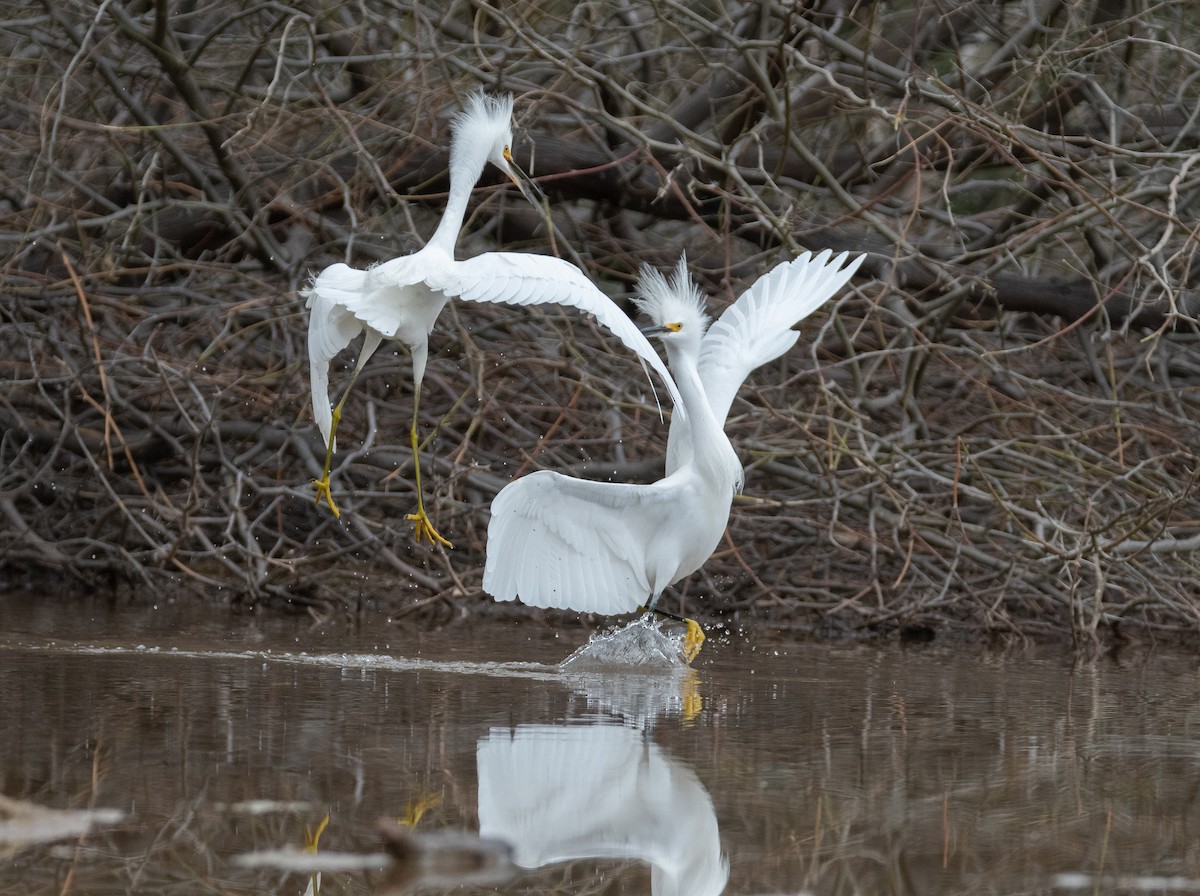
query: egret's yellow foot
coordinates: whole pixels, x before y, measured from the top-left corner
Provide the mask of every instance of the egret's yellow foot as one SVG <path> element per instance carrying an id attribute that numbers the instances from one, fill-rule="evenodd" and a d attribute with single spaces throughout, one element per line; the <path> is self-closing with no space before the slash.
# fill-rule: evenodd
<path id="1" fill-rule="evenodd" d="M 431 547 L 435 542 L 452 549 L 453 544 L 438 533 L 422 506 L 418 506 L 417 512 L 407 515 L 406 519 L 413 522 L 415 527 L 414 538 L 419 545 L 424 538 L 428 540 Z"/>
<path id="2" fill-rule="evenodd" d="M 681 616 L 671 612 L 652 606 L 639 609 L 684 623 L 686 630 L 681 647 L 681 653 L 686 663 L 690 664 L 698 654 L 706 637 L 700 625 L 693 619 Z"/>
<path id="3" fill-rule="evenodd" d="M 701 627 L 694 619 L 684 619 L 687 629 L 683 642 L 683 654 L 686 662 L 690 664 L 698 654 L 706 637 Z"/>
<path id="4" fill-rule="evenodd" d="M 316 494 L 315 503 L 319 505 L 323 497 L 324 498 L 335 517 L 340 519 L 340 511 L 334 502 L 331 492 L 331 486 L 327 472 L 322 479 L 314 479 L 312 482 L 316 489 Z"/>

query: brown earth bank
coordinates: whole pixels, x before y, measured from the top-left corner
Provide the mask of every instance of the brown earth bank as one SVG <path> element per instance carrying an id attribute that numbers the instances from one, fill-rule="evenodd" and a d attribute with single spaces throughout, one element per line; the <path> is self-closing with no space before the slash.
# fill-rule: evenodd
<path id="1" fill-rule="evenodd" d="M 640 264 L 669 268 L 684 250 L 715 314 L 767 269 L 811 247 L 869 253 L 851 286 L 806 322 L 792 352 L 755 372 L 732 406 L 727 430 L 747 472 L 725 539 L 707 564 L 666 598 L 707 620 L 815 637 L 1045 638 L 1081 645 L 1194 641 L 1200 632 L 1198 581 L 1196 248 L 1197 146 L 1197 24 L 1183 1 L 964 5 L 950 13 L 935 3 L 714 4 L 530 5 L 500 9 L 471 0 L 433 18 L 403 2 L 375 4 L 367 19 L 341 4 L 207 6 L 66 1 L 4 23 L 0 253 L 0 575 L 9 587 L 35 582 L 44 600 L 78 592 L 343 613 L 378 604 L 428 625 L 497 613 L 572 624 L 569 617 L 493 605 L 480 589 L 490 500 L 507 481 L 539 468 L 629 482 L 660 476 L 667 429 L 643 371 L 612 337 L 568 310 L 451 303 L 435 326 L 420 407 L 426 501 L 452 552 L 413 544 L 405 517 L 415 505 L 410 448 L 411 368 L 403 349 L 379 351 L 346 403 L 332 480 L 342 519 L 312 501 L 324 453 L 311 416 L 302 286 L 314 272 L 339 259 L 361 267 L 420 247 L 444 207 L 449 119 L 478 87 L 516 95 L 516 158 L 546 190 L 555 231 L 493 172 L 474 194 L 459 257 L 502 248 L 557 254 L 576 262 L 626 310 Z M 348 380 L 353 347 L 332 370 L 335 391 Z"/>

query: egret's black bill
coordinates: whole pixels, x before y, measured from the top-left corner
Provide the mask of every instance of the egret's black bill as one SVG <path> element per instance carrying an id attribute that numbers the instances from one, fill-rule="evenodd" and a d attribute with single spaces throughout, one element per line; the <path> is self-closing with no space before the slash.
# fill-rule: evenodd
<path id="1" fill-rule="evenodd" d="M 661 336 L 679 332 L 681 326 L 677 323 L 665 323 L 667 324 L 645 326 L 640 328 L 641 333 L 647 337 L 656 336 Z"/>
<path id="2" fill-rule="evenodd" d="M 548 201 L 544 193 L 532 178 L 515 162 L 510 153 L 506 153 L 506 160 L 509 164 L 510 169 L 507 173 L 512 181 L 531 204 L 540 209 L 544 209 Z"/>
<path id="3" fill-rule="evenodd" d="M 552 248 L 556 248 L 556 233 L 550 210 L 548 198 L 533 179 L 512 159 L 511 154 L 507 154 L 506 159 L 509 164 L 509 177 L 529 203 L 540 211 L 546 225 Z"/>

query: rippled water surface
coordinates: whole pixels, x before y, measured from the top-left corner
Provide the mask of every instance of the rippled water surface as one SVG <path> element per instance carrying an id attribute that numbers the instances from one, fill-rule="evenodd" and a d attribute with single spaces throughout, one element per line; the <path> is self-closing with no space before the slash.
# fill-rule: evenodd
<path id="1" fill-rule="evenodd" d="M 1079 663 L 1048 649 L 997 656 L 952 650 L 756 646 L 740 634 L 712 637 L 691 671 L 558 667 L 585 636 L 549 636 L 542 626 L 480 621 L 426 635 L 401 630 L 380 619 L 358 626 L 230 616 L 208 607 L 206 623 L 176 607 L 119 611 L 86 604 L 0 600 L 0 892 L 147 893 L 474 893 L 1050 893 L 1200 892 L 1200 680 L 1195 659 L 1175 655 Z M 311 839 L 328 815 L 314 852 Z"/>

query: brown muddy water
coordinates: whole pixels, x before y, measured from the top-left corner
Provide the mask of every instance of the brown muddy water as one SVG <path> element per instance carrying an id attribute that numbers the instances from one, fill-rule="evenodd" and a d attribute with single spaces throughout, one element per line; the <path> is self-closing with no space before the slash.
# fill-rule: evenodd
<path id="1" fill-rule="evenodd" d="M 44 600 L 0 600 L 0 893 L 436 893 L 871 894 L 1200 892 L 1200 676 L 1195 658 L 1176 655 L 1079 662 L 1048 650 L 984 656 L 970 650 L 758 646 L 738 633 L 711 638 L 691 671 L 558 668 L 584 635 L 547 636 L 541 626 L 481 621 L 428 635 L 395 628 L 382 619 L 359 626 L 245 617 L 200 621 L 180 607 L 118 610 Z M 315 852 L 303 848 L 328 815 Z"/>

